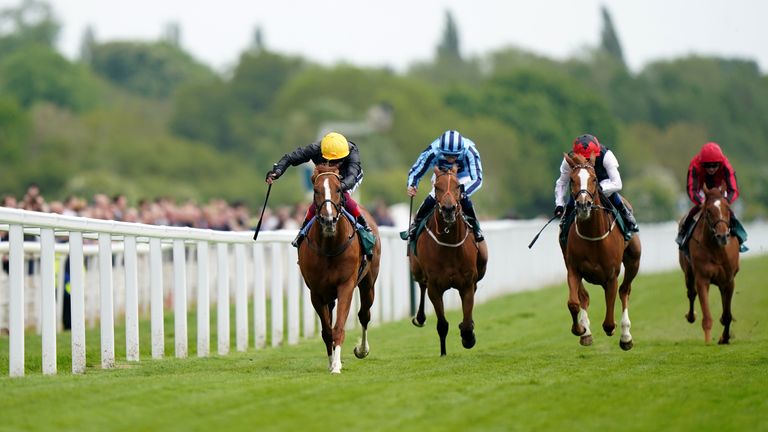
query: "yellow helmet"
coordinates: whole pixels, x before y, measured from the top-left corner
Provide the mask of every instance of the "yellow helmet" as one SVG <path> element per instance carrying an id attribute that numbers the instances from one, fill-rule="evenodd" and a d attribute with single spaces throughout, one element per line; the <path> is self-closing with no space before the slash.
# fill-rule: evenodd
<path id="1" fill-rule="evenodd" d="M 342 135 L 335 132 L 331 132 L 324 136 L 321 141 L 321 152 L 323 157 L 328 160 L 334 160 L 344 158 L 350 153 L 348 140 Z"/>

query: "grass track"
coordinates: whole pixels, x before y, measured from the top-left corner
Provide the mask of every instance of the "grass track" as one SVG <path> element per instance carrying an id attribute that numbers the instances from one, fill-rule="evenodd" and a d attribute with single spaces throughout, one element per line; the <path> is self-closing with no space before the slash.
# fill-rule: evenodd
<path id="1" fill-rule="evenodd" d="M 635 348 L 625 353 L 618 347 L 618 335 L 606 337 L 600 327 L 605 307 L 601 288 L 589 286 L 594 346 L 582 348 L 571 334 L 565 285 L 510 296 L 475 308 L 478 344 L 471 350 L 462 349 L 458 332 L 459 312 L 451 312 L 447 357 L 440 358 L 434 317 L 429 315 L 426 328 L 419 329 L 404 321 L 370 329 L 371 356 L 358 361 L 351 352 L 359 332 L 348 332 L 343 354 L 344 369 L 340 377 L 327 374 L 325 351 L 319 339 L 288 347 L 233 354 L 226 357 L 150 360 L 143 348 L 141 363 L 131 365 L 119 360 L 118 369 L 106 371 L 91 366 L 83 377 L 68 374 L 69 364 L 59 359 L 60 376 L 44 377 L 38 371 L 18 380 L 7 378 L 7 338 L 0 339 L 0 430 L 294 430 L 416 430 L 420 431 L 513 430 L 603 430 L 642 431 L 671 430 L 753 431 L 768 430 L 768 285 L 768 256 L 743 261 L 734 296 L 734 338 L 730 346 L 704 345 L 700 319 L 692 326 L 682 318 L 687 306 L 681 272 L 638 277 L 629 304 Z M 39 369 L 39 359 L 29 359 L 39 351 L 39 338 L 29 337 L 27 363 Z M 89 365 L 100 362 L 93 334 L 89 332 Z M 710 297 L 715 318 L 720 318 L 720 295 L 714 287 Z M 124 358 L 124 342 L 117 338 L 117 359 Z M 716 321 L 712 336 L 718 338 L 723 327 Z M 173 355 L 172 338 L 165 355 Z"/>

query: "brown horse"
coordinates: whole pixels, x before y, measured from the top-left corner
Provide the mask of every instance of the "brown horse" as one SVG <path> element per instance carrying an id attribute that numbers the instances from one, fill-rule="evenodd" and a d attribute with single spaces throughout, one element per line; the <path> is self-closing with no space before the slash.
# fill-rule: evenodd
<path id="1" fill-rule="evenodd" d="M 627 351 L 633 347 L 633 341 L 630 332 L 631 324 L 628 311 L 628 303 L 632 281 L 638 272 L 641 253 L 641 244 L 637 234 L 633 235 L 630 241 L 625 241 L 622 233 L 616 226 L 616 220 L 612 212 L 601 205 L 596 173 L 594 168 L 595 156 L 588 161 L 578 154 L 572 157 L 565 155 L 565 159 L 571 168 L 571 193 L 575 201 L 575 219 L 570 228 L 566 246 L 561 245 L 566 266 L 569 291 L 568 307 L 572 318 L 572 333 L 580 337 L 580 343 L 586 346 L 592 344 L 592 338 L 587 311 L 589 304 L 589 295 L 584 286 L 582 279 L 590 283 L 603 286 L 606 304 L 606 312 L 602 327 L 607 335 L 612 336 L 615 330 L 614 305 L 616 300 L 618 279 L 622 263 L 625 271 L 623 280 L 618 291 L 622 305 L 620 348 Z"/>
<path id="2" fill-rule="evenodd" d="M 312 177 L 314 192 L 313 203 L 317 211 L 317 217 L 304 242 L 300 243 L 298 262 L 302 274 L 311 294 L 311 301 L 321 321 L 322 337 L 326 346 L 330 373 L 341 373 L 341 349 L 345 339 L 345 325 L 350 309 L 355 286 L 359 286 L 360 304 L 358 316 L 362 329 L 362 340 L 354 349 L 355 356 L 362 359 L 368 355 L 367 327 L 371 317 L 370 310 L 374 300 L 374 286 L 379 272 L 381 243 L 377 240 L 371 261 L 367 259 L 364 266 L 359 237 L 351 221 L 342 214 L 343 194 L 339 172 L 335 166 L 317 165 Z M 361 208 L 373 232 L 378 240 L 378 228 L 369 213 Z M 332 312 L 338 299 L 335 324 L 332 329 Z"/>
<path id="3" fill-rule="evenodd" d="M 689 303 L 689 310 L 685 318 L 691 323 L 695 322 L 694 302 L 698 293 L 703 316 L 702 325 L 705 343 L 710 343 L 713 323 L 708 298 L 710 283 L 719 286 L 722 303 L 722 314 L 720 321 L 724 328 L 718 344 L 728 344 L 730 339 L 730 325 L 733 318 L 731 312 L 731 302 L 734 290 L 735 277 L 739 269 L 739 246 L 738 239 L 730 234 L 730 223 L 731 213 L 728 201 L 724 196 L 725 184 L 709 190 L 704 184 L 705 200 L 701 207 L 701 214 L 693 230 L 689 244 L 689 256 L 682 250 L 679 254 L 679 262 L 684 273 Z"/>
<path id="4" fill-rule="evenodd" d="M 488 255 L 486 242 L 477 243 L 471 229 L 463 217 L 460 204 L 461 192 L 455 164 L 450 170 L 441 171 L 436 166 L 434 187 L 437 207 L 426 225 L 425 232 L 417 239 L 416 254 L 410 253 L 410 265 L 411 271 L 420 288 L 420 302 L 417 315 L 412 321 L 414 325 L 422 327 L 426 318 L 424 310 L 425 291 L 427 291 L 437 316 L 437 329 L 440 339 L 441 357 L 446 355 L 446 336 L 450 325 L 444 316 L 443 293 L 452 287 L 458 290 L 462 301 L 463 319 L 459 326 L 463 346 L 468 349 L 473 347 L 476 342 L 472 313 L 477 282 L 482 279 L 485 273 Z"/>

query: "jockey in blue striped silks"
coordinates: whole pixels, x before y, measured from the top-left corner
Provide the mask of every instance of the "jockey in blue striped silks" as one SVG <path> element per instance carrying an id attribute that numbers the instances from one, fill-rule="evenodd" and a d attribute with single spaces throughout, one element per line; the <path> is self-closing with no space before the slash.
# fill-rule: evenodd
<path id="1" fill-rule="evenodd" d="M 458 169 L 457 176 L 462 187 L 461 207 L 465 215 L 471 218 L 475 237 L 478 242 L 484 241 L 470 196 L 481 188 L 483 179 L 481 159 L 474 142 L 454 130 L 448 130 L 430 144 L 419 156 L 409 171 L 407 183 L 407 192 L 410 197 L 416 196 L 419 180 L 435 166 L 448 168 L 455 163 Z M 434 186 L 418 210 L 414 221 L 409 229 L 409 238 L 414 239 L 415 230 L 421 221 L 434 207 L 436 203 Z M 432 178 L 433 185 L 435 177 L 433 173 Z"/>

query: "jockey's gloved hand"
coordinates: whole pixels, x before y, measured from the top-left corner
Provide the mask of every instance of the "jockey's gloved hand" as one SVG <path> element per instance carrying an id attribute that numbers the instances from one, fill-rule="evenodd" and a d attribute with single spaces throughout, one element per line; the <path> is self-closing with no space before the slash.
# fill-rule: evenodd
<path id="1" fill-rule="evenodd" d="M 265 180 L 268 184 L 277 179 L 282 175 L 282 171 L 279 169 L 273 168 L 273 169 L 267 172 Z"/>
<path id="2" fill-rule="evenodd" d="M 562 206 L 556 206 L 553 213 L 555 217 L 562 217 L 562 216 L 564 212 L 564 207 Z"/>

